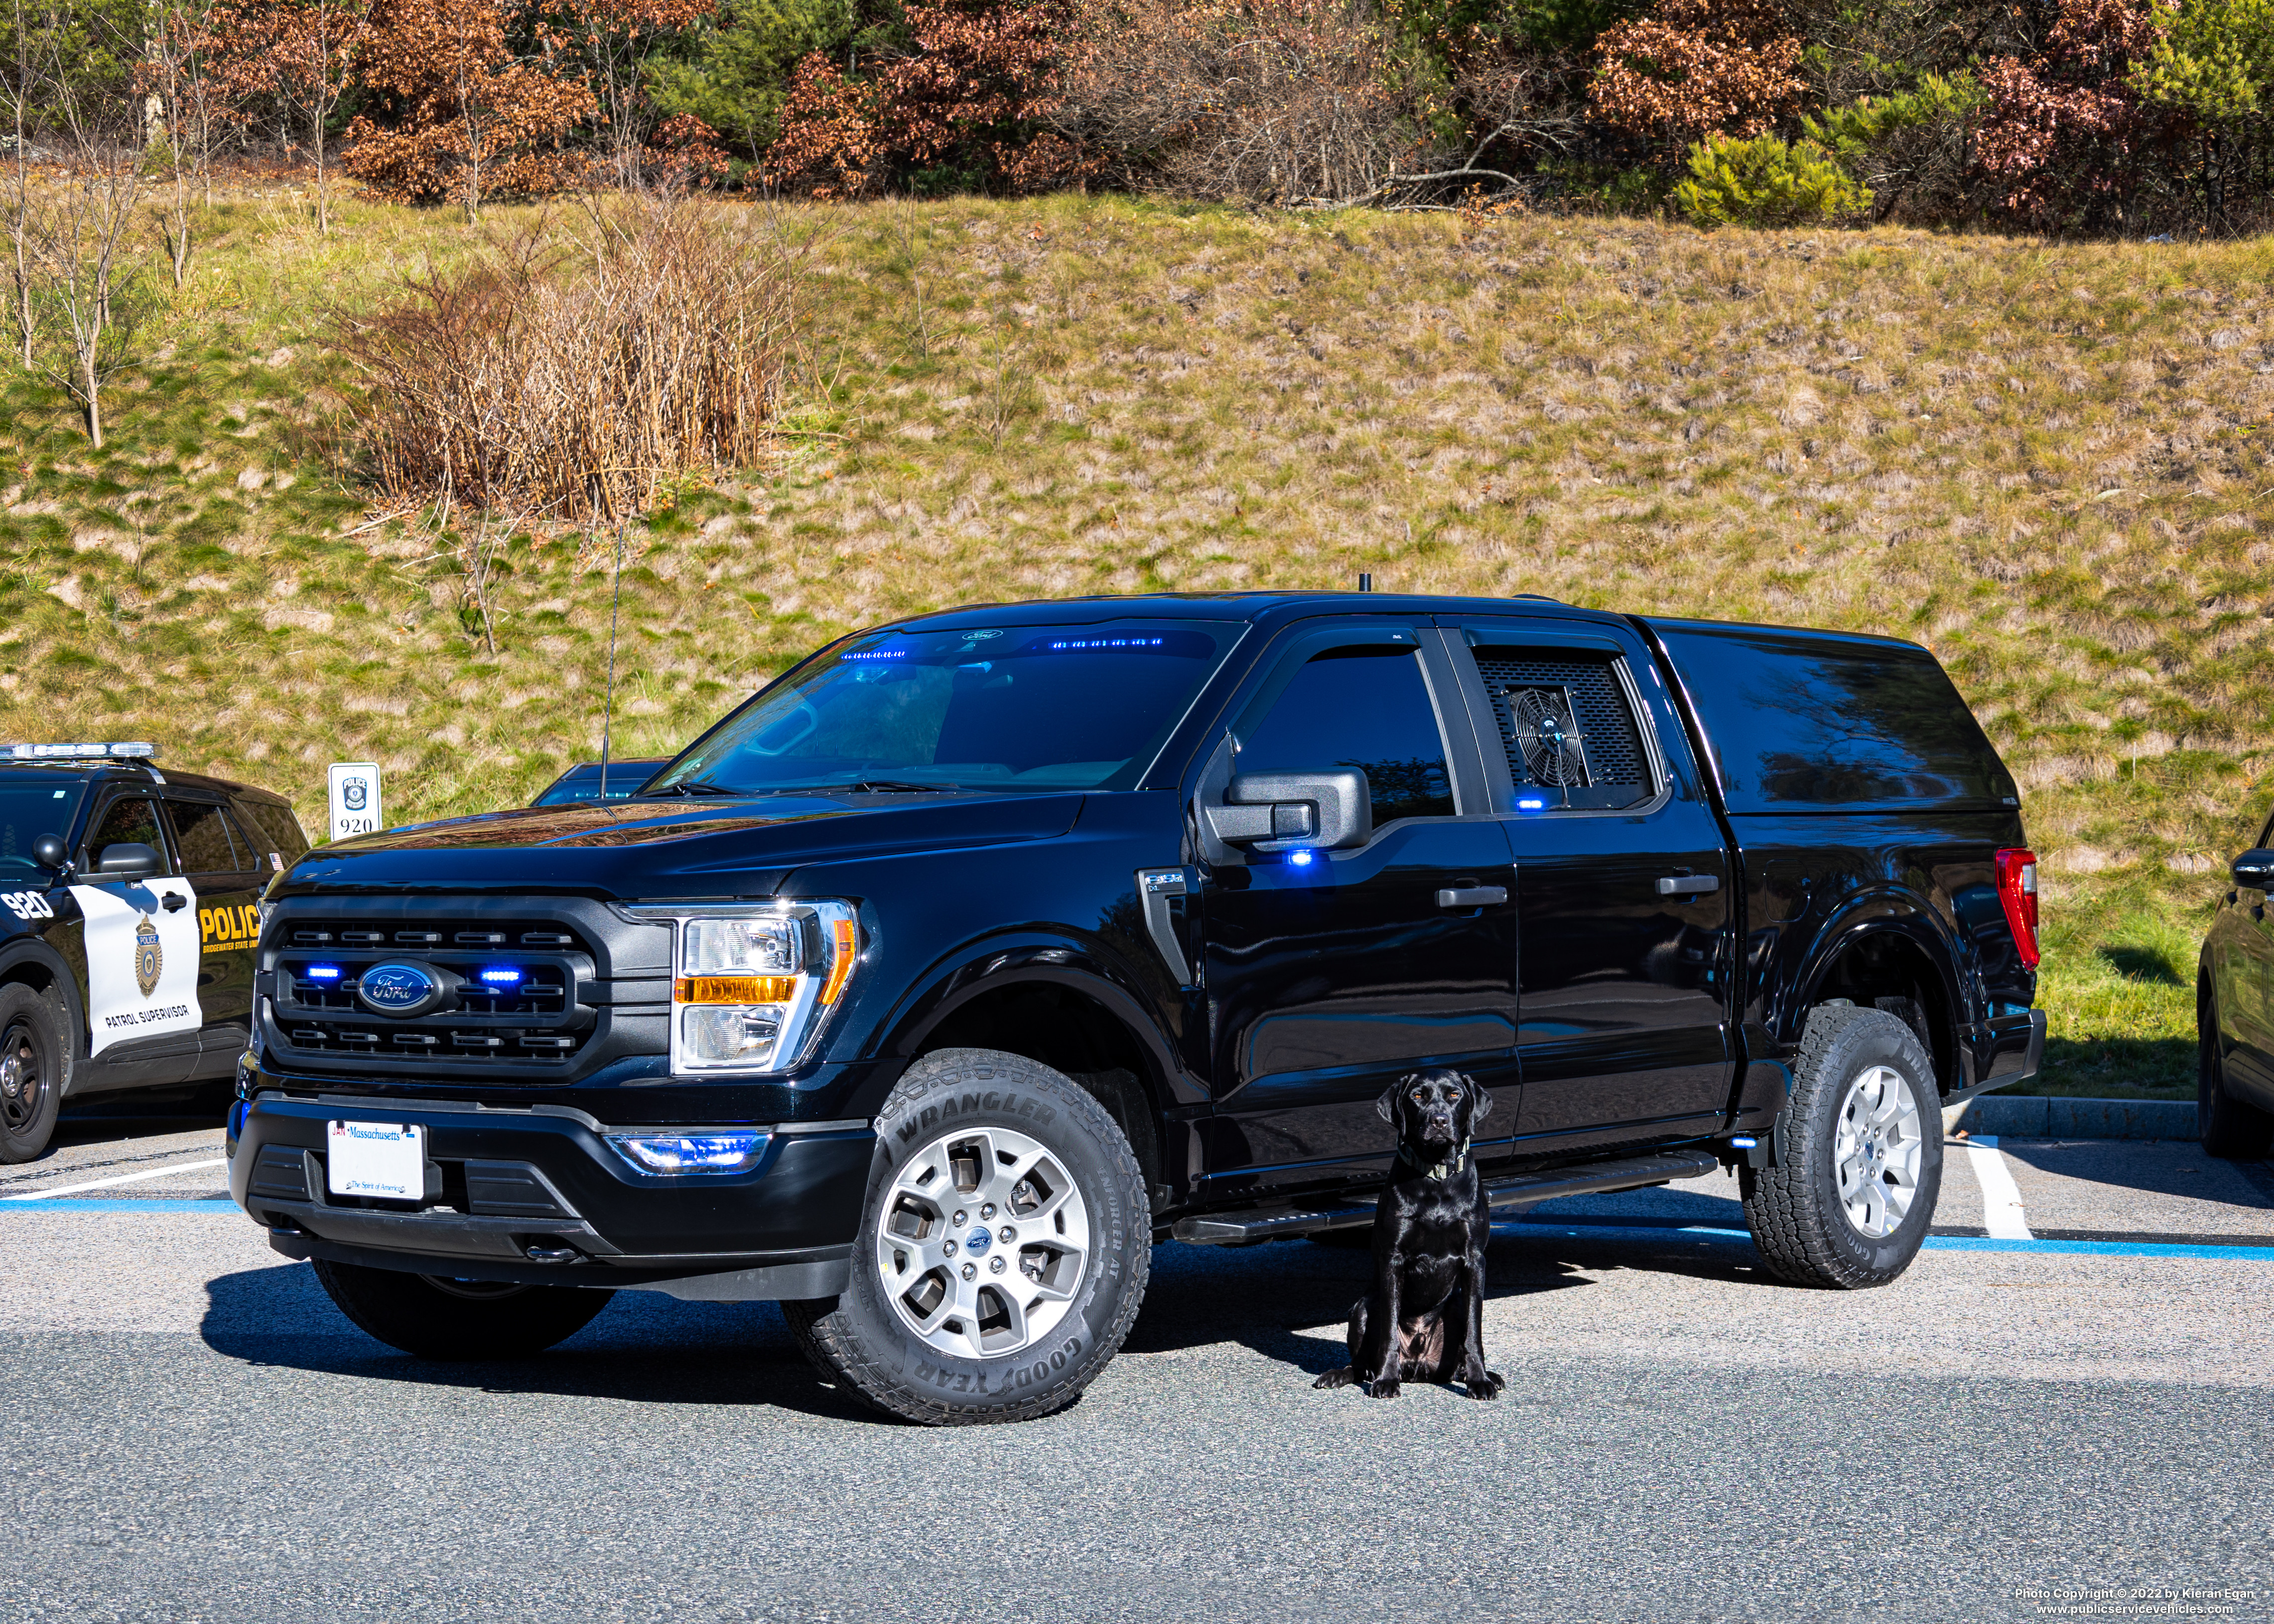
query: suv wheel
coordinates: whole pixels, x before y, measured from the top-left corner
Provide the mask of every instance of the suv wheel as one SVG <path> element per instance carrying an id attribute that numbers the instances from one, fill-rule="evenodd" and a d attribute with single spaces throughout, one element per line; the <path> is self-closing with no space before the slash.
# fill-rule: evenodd
<path id="1" fill-rule="evenodd" d="M 888 1414 L 930 1425 L 984 1424 L 1035 1418 L 1070 1404 L 1115 1356 L 1136 1315 L 1150 1271 L 1150 1216 L 1141 1170 L 1122 1130 L 1094 1098 L 1061 1073 L 1024 1057 L 991 1050 L 939 1050 L 914 1064 L 885 1101 L 847 1292 L 834 1299 L 781 1305 L 794 1332 L 819 1372 Z"/>
<path id="2" fill-rule="evenodd" d="M 1881 1286 L 1901 1275 L 1927 1235 L 1939 1194 L 1943 1157 L 1938 1090 L 1930 1060 L 1910 1026 L 1890 1012 L 1841 1005 L 1819 1006 L 1810 1015 L 1796 1062 L 1794 1090 L 1787 1107 L 1783 1160 L 1775 1168 L 1740 1169 L 1743 1203 L 1757 1246 L 1773 1274 L 1794 1283 L 1846 1289 Z"/>
<path id="3" fill-rule="evenodd" d="M 447 1278 L 318 1259 L 312 1263 L 319 1281 L 336 1305 L 360 1328 L 388 1345 L 425 1358 L 473 1362 L 524 1357 L 548 1349 L 582 1329 L 606 1306 L 614 1293 L 602 1289 L 520 1284 Z"/>
<path id="4" fill-rule="evenodd" d="M 2215 993 L 2206 977 L 2199 984 L 2198 1012 L 2199 1058 L 2198 1096 L 2198 1132 L 2205 1153 L 2223 1159 L 2250 1161 L 2264 1158 L 2274 1143 L 2274 1116 L 2233 1097 L 2226 1089 L 2224 1071 L 2222 1041 Z"/>
<path id="5" fill-rule="evenodd" d="M 58 1116 L 64 1079 L 64 1040 L 52 1002 L 34 989 L 18 982 L 0 987 L 0 1163 L 24 1162 L 37 1157 L 47 1148 Z"/>

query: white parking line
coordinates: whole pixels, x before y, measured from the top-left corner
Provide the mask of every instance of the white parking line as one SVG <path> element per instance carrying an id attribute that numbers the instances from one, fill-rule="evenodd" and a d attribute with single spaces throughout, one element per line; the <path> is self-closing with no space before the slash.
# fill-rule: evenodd
<path id="1" fill-rule="evenodd" d="M 226 1165 L 224 1158 L 172 1165 L 73 1184 L 11 1195 L 0 1199 L 11 1201 L 26 1201 L 66 1195 L 175 1174 L 218 1168 Z"/>
<path id="2" fill-rule="evenodd" d="M 1983 1195 L 1985 1228 L 1989 1239 L 2030 1240 L 2035 1239 L 2026 1222 L 2026 1213 L 2020 1192 L 2002 1156 L 1995 1136 L 1975 1136 L 1963 1146 Z"/>

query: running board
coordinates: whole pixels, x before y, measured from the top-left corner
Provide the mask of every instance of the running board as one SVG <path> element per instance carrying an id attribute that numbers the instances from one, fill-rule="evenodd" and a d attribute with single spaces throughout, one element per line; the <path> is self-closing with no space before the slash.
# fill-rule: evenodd
<path id="1" fill-rule="evenodd" d="M 1496 1180 L 1485 1186 L 1488 1205 L 1495 1211 L 1524 1207 L 1561 1197 L 1643 1188 L 1711 1174 L 1721 1165 L 1718 1156 L 1707 1152 L 1679 1152 L 1603 1162 L 1551 1172 L 1516 1176 Z M 1377 1210 L 1374 1203 L 1359 1206 L 1284 1207 L 1183 1218 L 1171 1229 L 1174 1239 L 1199 1244 L 1243 1244 L 1371 1224 Z"/>

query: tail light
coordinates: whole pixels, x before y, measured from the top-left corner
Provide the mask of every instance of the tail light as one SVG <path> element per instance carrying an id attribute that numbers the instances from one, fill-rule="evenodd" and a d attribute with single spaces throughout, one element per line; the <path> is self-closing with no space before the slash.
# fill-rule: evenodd
<path id="1" fill-rule="evenodd" d="M 2034 853 L 2026 849 L 2007 848 L 1996 852 L 1997 890 L 2024 967 L 2034 969 L 2041 960 L 2037 933 L 2039 917 L 2037 869 Z"/>

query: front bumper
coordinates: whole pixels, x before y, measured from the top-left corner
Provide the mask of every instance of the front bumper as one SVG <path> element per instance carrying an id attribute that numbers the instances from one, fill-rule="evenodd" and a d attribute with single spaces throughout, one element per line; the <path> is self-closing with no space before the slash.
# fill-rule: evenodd
<path id="1" fill-rule="evenodd" d="M 505 1109 L 462 1101 L 393 1103 L 349 1095 L 290 1099 L 262 1093 L 233 1111 L 229 1149 L 230 1193 L 285 1256 L 362 1264 L 459 1278 L 666 1291 L 680 1297 L 716 1300 L 793 1300 L 832 1296 L 842 1289 L 875 1140 L 868 1122 L 787 1124 L 772 1128 L 764 1154 L 750 1171 L 731 1175 L 658 1175 L 637 1170 L 605 1141 L 608 1127 L 581 1109 L 555 1104 Z M 327 1126 L 334 1119 L 422 1124 L 427 1138 L 426 1198 L 419 1203 L 388 1203 L 329 1195 L 325 1164 Z"/>

